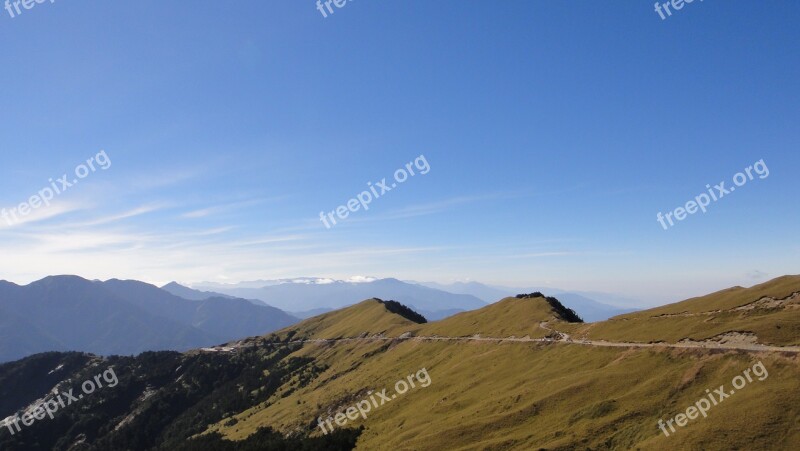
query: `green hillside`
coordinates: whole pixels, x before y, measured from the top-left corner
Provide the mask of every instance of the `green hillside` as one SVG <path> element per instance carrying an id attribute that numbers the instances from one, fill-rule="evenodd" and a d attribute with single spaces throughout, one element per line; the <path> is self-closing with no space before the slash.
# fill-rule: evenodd
<path id="1" fill-rule="evenodd" d="M 784 299 L 795 293 L 800 293 L 800 275 L 786 275 L 749 288 L 735 287 L 726 289 L 721 291 L 656 308 L 619 316 L 619 318 L 651 317 L 661 315 L 683 313 L 699 313 L 733 309 L 754 302 L 763 297 L 771 297 L 779 299 Z"/>
<path id="2" fill-rule="evenodd" d="M 768 380 L 752 385 L 728 404 L 721 405 L 702 421 L 693 423 L 669 438 L 658 432 L 657 419 L 673 417 L 705 394 L 704 389 L 729 383 L 732 377 L 755 363 L 755 357 L 741 354 L 716 355 L 693 351 L 626 351 L 562 345 L 542 345 L 404 342 L 373 356 L 364 364 L 363 356 L 380 349 L 377 345 L 346 344 L 336 348 L 306 350 L 303 354 L 334 364 L 312 384 L 236 416 L 237 424 L 225 427 L 223 421 L 211 428 L 234 440 L 244 439 L 258 426 L 270 423 L 286 433 L 306 429 L 318 418 L 355 404 L 367 389 L 390 387 L 404 376 L 425 366 L 433 383 L 428 387 L 412 390 L 352 424 L 366 428 L 359 440 L 357 449 L 371 450 L 510 449 L 684 449 L 789 449 L 788 444 L 800 440 L 794 425 L 799 413 L 797 389 L 798 364 L 793 358 L 758 356 L 770 371 Z M 755 436 L 753 430 L 764 431 Z"/>
<path id="3" fill-rule="evenodd" d="M 461 313 L 437 322 L 427 324 L 419 330 L 419 334 L 455 337 L 478 335 L 493 337 L 520 337 L 543 338 L 549 334 L 548 330 L 540 326 L 541 322 L 561 321 L 562 317 L 543 297 L 519 298 L 513 298 L 509 297 L 491 305 L 477 310 Z"/>
<path id="4" fill-rule="evenodd" d="M 81 407 L 65 411 L 52 420 L 38 422 L 13 436 L 0 428 L 0 448 L 12 450 L 44 449 L 67 450 L 146 449 L 171 450 L 297 449 L 316 450 L 569 450 L 580 449 L 795 450 L 800 442 L 799 348 L 785 348 L 781 351 L 747 351 L 714 346 L 683 348 L 666 346 L 687 337 L 699 339 L 726 333 L 742 334 L 752 343 L 797 344 L 800 312 L 792 295 L 797 278 L 783 278 L 749 289 L 733 289 L 661 308 L 591 324 L 581 323 L 555 301 L 537 295 L 508 299 L 434 323 L 423 323 L 413 312 L 374 298 L 345 309 L 321 315 L 272 334 L 187 353 L 148 353 L 135 357 L 98 358 L 90 355 L 49 353 L 0 366 L 0 416 L 10 415 L 42 397 L 54 384 L 73 385 L 110 366 L 119 374 L 119 386 L 87 396 Z M 735 377 L 746 374 L 752 379 L 699 417 L 665 436 L 658 421 L 673 421 L 720 385 L 728 393 Z M 636 347 L 627 342 L 659 342 L 658 347 Z M 323 432 L 318 420 L 331 422 Z M 355 406 L 370 407 L 360 416 Z M 711 306 L 702 309 L 699 299 Z"/>
<path id="5" fill-rule="evenodd" d="M 782 346 L 800 345 L 800 280 L 800 276 L 785 276 L 748 288 L 737 287 L 657 308 L 619 316 L 606 321 L 571 329 L 576 335 L 592 339 L 645 342 L 664 341 L 674 343 L 684 339 L 705 340 L 728 333 L 752 334 L 758 343 Z"/>
<path id="6" fill-rule="evenodd" d="M 296 339 L 332 338 L 355 337 L 365 335 L 376 335 L 397 336 L 406 332 L 418 329 L 419 324 L 396 314 L 392 314 L 381 300 L 371 299 L 349 307 L 322 315 L 310 318 L 299 323 L 276 332 L 275 334 L 284 337 L 289 334 Z"/>

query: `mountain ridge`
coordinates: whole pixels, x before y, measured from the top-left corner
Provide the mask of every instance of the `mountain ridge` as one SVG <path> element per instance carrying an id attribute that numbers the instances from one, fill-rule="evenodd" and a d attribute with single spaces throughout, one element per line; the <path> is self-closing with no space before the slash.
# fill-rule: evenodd
<path id="1" fill-rule="evenodd" d="M 339 308 L 355 304 L 369 298 L 394 299 L 418 311 L 425 311 L 430 316 L 435 316 L 437 312 L 459 310 L 470 310 L 482 307 L 487 304 L 475 296 L 455 294 L 403 282 L 393 277 L 366 282 L 334 281 L 330 283 L 282 283 L 255 288 L 215 287 L 216 291 L 233 296 L 256 299 L 286 311 L 306 311 L 323 308 Z M 203 285 L 195 285 L 195 289 L 204 289 Z"/>
<path id="2" fill-rule="evenodd" d="M 559 298 L 563 303 L 576 311 L 588 322 L 593 322 L 605 320 L 615 316 L 639 310 L 631 307 L 623 307 L 596 299 L 594 297 L 601 297 L 605 299 L 615 299 L 619 303 L 619 297 L 606 293 L 573 291 L 549 287 L 538 287 L 514 288 L 489 285 L 474 281 L 469 282 L 457 282 L 449 284 L 441 284 L 433 282 L 410 282 L 455 293 L 473 295 L 486 302 L 492 302 L 518 293 L 537 292 L 543 292 Z M 638 302 L 633 300 L 626 300 L 628 304 Z"/>
<path id="3" fill-rule="evenodd" d="M 93 395 L 82 410 L 67 410 L 63 421 L 36 424 L 12 437 L 0 427 L 0 448 L 18 449 L 34 437 L 41 443 L 61 443 L 62 449 L 80 440 L 88 451 L 126 444 L 141 449 L 221 449 L 233 439 L 243 446 L 273 430 L 272 441 L 324 439 L 316 420 L 344 412 L 370 391 L 396 388 L 395 382 L 424 368 L 431 386 L 415 388 L 367 415 L 333 431 L 349 444 L 311 449 L 421 449 L 446 449 L 476 447 L 514 450 L 608 448 L 655 450 L 665 449 L 790 449 L 800 438 L 791 421 L 800 414 L 796 384 L 800 347 L 787 344 L 800 338 L 796 328 L 784 347 L 751 347 L 712 341 L 692 344 L 662 335 L 666 330 L 656 326 L 667 318 L 658 313 L 594 323 L 569 322 L 563 308 L 536 293 L 508 299 L 434 323 L 416 323 L 391 310 L 376 298 L 308 319 L 270 334 L 229 342 L 222 346 L 185 352 L 146 353 L 136 357 L 97 357 L 64 353 L 42 354 L 0 366 L 0 416 L 9 415 L 42 397 L 41 387 L 52 387 L 52 369 L 65 364 L 59 378 L 81 381 L 111 364 L 120 377 L 120 387 Z M 777 303 L 771 301 L 794 289 L 797 282 L 780 280 L 757 287 L 743 302 L 729 302 L 726 292 L 712 293 L 703 300 L 711 306 L 726 302 L 727 310 L 710 314 L 719 318 L 704 334 L 756 330 L 768 323 L 787 325 L 800 323 L 800 299 L 791 296 Z M 670 437 L 663 436 L 656 423 L 695 402 L 705 388 L 724 384 L 757 361 L 770 371 L 768 380 L 755 382 L 696 422 Z M 609 334 L 640 321 L 649 335 L 639 342 L 614 345 Z M 27 396 L 4 398 L 10 387 Z M 746 433 L 754 427 L 764 432 L 756 436 Z M 704 315 L 697 324 L 708 319 L 705 311 L 685 315 Z"/>
<path id="4" fill-rule="evenodd" d="M 120 354 L 134 354 L 150 350 L 184 350 L 216 344 L 236 338 L 260 334 L 279 329 L 300 320 L 272 307 L 254 305 L 248 301 L 232 298 L 211 298 L 201 301 L 186 300 L 144 282 L 113 279 L 104 282 L 87 280 L 77 276 L 50 276 L 23 286 L 7 282 L 0 284 L 0 310 L 9 313 L 0 317 L 0 362 L 13 360 L 39 352 L 77 350 L 103 355 Z"/>

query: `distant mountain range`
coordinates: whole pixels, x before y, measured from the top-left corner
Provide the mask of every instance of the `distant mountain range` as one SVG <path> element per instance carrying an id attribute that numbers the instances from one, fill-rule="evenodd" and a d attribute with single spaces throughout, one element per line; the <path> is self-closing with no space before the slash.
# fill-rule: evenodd
<path id="1" fill-rule="evenodd" d="M 488 304 L 472 294 L 458 294 L 411 283 L 407 283 L 393 278 L 377 279 L 364 278 L 357 281 L 346 281 L 312 277 L 293 279 L 286 279 L 273 281 L 265 280 L 229 285 L 202 283 L 192 287 L 201 290 L 209 290 L 241 298 L 256 299 L 285 311 L 298 312 L 310 311 L 317 313 L 349 306 L 370 298 L 378 298 L 398 301 L 413 308 L 432 322 L 459 312 L 483 307 Z"/>
<path id="2" fill-rule="evenodd" d="M 542 292 L 549 295 L 557 296 L 560 301 L 577 312 L 585 321 L 590 322 L 602 321 L 615 316 L 633 312 L 638 309 L 622 307 L 613 304 L 639 304 L 639 302 L 608 293 L 572 291 L 547 287 L 536 287 L 516 288 L 486 285 L 478 282 L 458 282 L 450 284 L 442 284 L 431 282 L 413 282 L 427 287 L 459 294 L 471 295 L 487 302 L 494 302 L 502 298 L 522 293 Z"/>
<path id="3" fill-rule="evenodd" d="M 152 350 L 183 350 L 216 344 L 234 339 L 276 330 L 295 323 L 299 320 L 278 309 L 264 305 L 257 305 L 243 299 L 217 296 L 198 300 L 188 300 L 152 285 L 136 281 L 109 280 L 105 282 L 91 281 L 75 276 L 52 276 L 24 286 L 0 280 L 0 362 L 16 359 L 40 352 L 76 350 L 104 355 L 116 354 L 127 355 Z"/>
<path id="4" fill-rule="evenodd" d="M 356 304 L 366 299 L 375 298 L 398 301 L 420 313 L 429 321 L 439 321 L 461 312 L 479 309 L 504 297 L 522 292 L 545 291 L 548 295 L 557 294 L 560 300 L 587 321 L 598 321 L 631 311 L 602 303 L 578 293 L 495 287 L 474 282 L 448 285 L 411 283 L 393 279 L 356 278 L 345 281 L 314 277 L 246 282 L 234 285 L 202 284 L 195 289 L 173 282 L 160 288 L 140 281 L 109 280 L 105 282 L 91 281 L 75 276 L 52 276 L 24 286 L 0 280 L 0 362 L 17 359 L 40 352 L 73 350 L 104 355 L 118 354 L 125 355 L 154 350 L 183 350 L 209 346 L 234 339 L 273 332 L 304 319 Z"/>
<path id="5" fill-rule="evenodd" d="M 158 450 L 181 451 L 228 450 L 304 450 L 308 451 L 493 449 L 498 450 L 663 450 L 797 450 L 800 436 L 797 426 L 800 364 L 800 276 L 785 276 L 748 288 L 734 287 L 708 295 L 591 324 L 582 323 L 556 298 L 535 295 L 512 297 L 435 322 L 425 322 L 404 306 L 372 298 L 301 322 L 276 332 L 185 352 L 152 352 L 133 357 L 103 357 L 82 353 L 43 353 L 0 365 L 0 419 L 10 421 L 0 429 L 0 450 Z M 131 292 L 129 298 L 155 294 L 151 285 L 127 282 L 91 282 L 79 280 L 37 282 L 30 295 L 42 296 L 54 290 L 62 298 L 98 296 L 108 300 L 118 288 Z M 49 420 L 40 405 L 55 405 L 58 393 L 86 391 L 82 383 L 110 371 L 116 381 L 81 398 L 79 405 L 58 409 Z M 694 423 L 672 421 L 694 409 Z M 18 288 L 0 284 L 1 299 Z M 697 402 L 710 394 L 709 388 L 720 387 L 711 401 Z M 52 322 L 69 321 L 57 312 L 51 312 Z M 169 303 L 165 296 L 152 304 Z"/>
<path id="6" fill-rule="evenodd" d="M 205 282 L 194 285 L 197 289 L 239 297 L 256 299 L 302 318 L 306 318 L 351 305 L 372 297 L 395 300 L 411 307 L 422 314 L 430 321 L 437 321 L 461 312 L 477 309 L 506 297 L 522 293 L 541 292 L 558 297 L 563 303 L 574 310 L 586 321 L 592 322 L 605 320 L 615 316 L 636 311 L 638 309 L 622 307 L 618 304 L 636 305 L 637 301 L 606 293 L 572 291 L 547 287 L 531 287 L 517 288 L 487 285 L 477 282 L 458 282 L 451 284 L 442 284 L 430 282 L 401 281 L 393 278 L 379 279 L 368 277 L 360 277 L 344 280 L 316 277 L 302 277 L 290 279 L 248 281 L 235 284 L 224 284 Z"/>

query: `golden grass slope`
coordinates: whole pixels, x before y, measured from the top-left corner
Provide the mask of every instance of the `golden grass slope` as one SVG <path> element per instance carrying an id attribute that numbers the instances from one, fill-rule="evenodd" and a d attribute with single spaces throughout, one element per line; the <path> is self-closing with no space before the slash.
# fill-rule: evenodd
<path id="1" fill-rule="evenodd" d="M 786 275 L 749 288 L 735 287 L 698 297 L 656 308 L 618 316 L 614 318 L 630 318 L 651 317 L 661 315 L 685 313 L 698 313 L 733 309 L 755 301 L 766 296 L 782 299 L 800 291 L 800 275 Z"/>
<path id="2" fill-rule="evenodd" d="M 800 276 L 785 276 L 748 288 L 737 287 L 662 307 L 614 317 L 606 321 L 568 329 L 577 337 L 599 340 L 647 342 L 662 341 L 672 343 L 685 339 L 699 341 L 712 339 L 727 333 L 752 334 L 759 344 L 787 346 L 800 344 L 800 298 L 795 294 L 800 293 Z M 780 303 L 771 300 L 785 300 Z"/>
<path id="3" fill-rule="evenodd" d="M 243 439 L 262 425 L 271 425 L 287 433 L 306 429 L 320 416 L 334 415 L 366 397 L 367 390 L 393 389 L 395 381 L 426 367 L 432 381 L 430 387 L 413 389 L 368 414 L 367 420 L 350 421 L 350 426 L 366 426 L 357 449 L 376 450 L 687 449 L 719 450 L 740 449 L 791 449 L 800 442 L 797 424 L 800 414 L 797 376 L 800 370 L 796 357 L 756 356 L 739 353 L 717 354 L 693 350 L 671 351 L 610 349 L 554 344 L 427 342 L 403 341 L 381 352 L 379 343 L 350 343 L 327 346 L 307 345 L 298 355 L 312 356 L 331 367 L 309 386 L 276 396 L 263 406 L 237 415 L 238 424 L 226 427 L 221 423 L 213 427 L 232 439 Z M 763 361 L 770 374 L 766 380 L 753 383 L 712 410 L 706 419 L 697 419 L 668 438 L 662 435 L 657 426 L 658 419 L 669 419 L 705 395 L 705 389 L 730 384 L 731 379 L 758 360 Z"/>
<path id="4" fill-rule="evenodd" d="M 316 418 L 332 416 L 366 398 L 368 391 L 393 390 L 395 382 L 425 367 L 433 382 L 428 388 L 417 387 L 370 412 L 366 420 L 349 421 L 347 427 L 366 427 L 358 443 L 358 450 L 572 450 L 576 449 L 697 450 L 800 450 L 800 356 L 791 353 L 726 351 L 709 349 L 611 348 L 561 343 L 399 340 L 307 343 L 290 357 L 308 357 L 325 369 L 305 387 L 293 379 L 268 401 L 208 427 L 231 439 L 244 439 L 262 426 L 271 426 L 289 435 L 303 430 L 319 434 Z M 545 320 L 554 329 L 599 339 L 626 341 L 676 341 L 684 337 L 707 338 L 726 331 L 753 331 L 761 342 L 797 344 L 800 308 L 772 303 L 750 304 L 766 297 L 785 298 L 795 292 L 798 276 L 781 278 L 749 289 L 732 289 L 666 307 L 585 325 L 560 322 L 544 299 L 507 299 L 477 311 L 464 313 L 436 323 L 417 325 L 388 311 L 379 303 L 370 300 L 350 308 L 313 318 L 279 334 L 321 338 L 353 337 L 380 334 L 395 337 L 408 331 L 418 336 L 469 337 L 478 334 L 489 337 L 540 337 L 547 332 L 538 325 Z M 657 425 L 658 419 L 669 420 L 721 385 L 731 389 L 731 380 L 760 360 L 770 373 L 764 381 L 755 380 L 700 417 L 666 438 Z"/>
<path id="5" fill-rule="evenodd" d="M 556 321 L 560 319 L 549 304 L 542 298 L 505 298 L 498 302 L 474 311 L 464 312 L 439 321 L 427 324 L 420 329 L 419 334 L 459 337 L 478 335 L 490 337 L 520 337 L 541 338 L 547 335 L 548 331 L 540 327 L 540 323 L 546 321 Z"/>
<path id="6" fill-rule="evenodd" d="M 276 332 L 275 335 L 284 336 L 293 332 L 294 339 L 330 339 L 371 335 L 398 336 L 403 333 L 417 330 L 421 326 L 396 314 L 390 313 L 383 304 L 376 299 L 370 299 L 346 308 L 307 319 L 297 324 Z"/>
<path id="7" fill-rule="evenodd" d="M 543 298 L 533 298 L 519 299 L 509 297 L 480 309 L 461 313 L 436 322 L 424 324 L 417 324 L 398 315 L 392 314 L 376 299 L 370 299 L 346 308 L 307 319 L 297 324 L 273 333 L 284 339 L 290 335 L 294 339 L 330 339 L 373 336 L 397 337 L 403 334 L 409 333 L 414 336 L 435 336 L 460 337 L 478 335 L 490 337 L 521 337 L 540 338 L 548 335 L 548 330 L 541 328 L 539 324 L 545 321 L 560 321 L 560 317 Z"/>

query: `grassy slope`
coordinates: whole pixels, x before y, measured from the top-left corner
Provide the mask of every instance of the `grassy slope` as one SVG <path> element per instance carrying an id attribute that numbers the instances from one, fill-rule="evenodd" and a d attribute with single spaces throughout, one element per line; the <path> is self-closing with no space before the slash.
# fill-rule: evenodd
<path id="1" fill-rule="evenodd" d="M 492 337 L 527 336 L 534 338 L 544 337 L 548 331 L 539 327 L 539 322 L 557 320 L 558 316 L 542 298 L 528 299 L 506 298 L 498 302 L 477 310 L 461 313 L 437 322 L 425 324 L 417 324 L 387 311 L 384 305 L 375 300 L 368 300 L 344 309 L 314 317 L 279 331 L 273 334 L 285 339 L 291 332 L 294 339 L 342 338 L 381 334 L 388 337 L 397 337 L 408 332 L 417 335 L 431 336 L 436 335 L 456 337 L 479 334 Z"/>
<path id="2" fill-rule="evenodd" d="M 443 320 L 425 325 L 419 332 L 423 335 L 436 335 L 456 337 L 463 336 L 471 336 L 477 334 L 493 337 L 510 337 L 508 336 L 539 338 L 546 336 L 548 331 L 539 327 L 539 322 L 555 320 L 556 315 L 551 307 L 542 298 L 526 299 L 506 298 L 498 302 L 477 310 L 461 313 Z"/>
<path id="3" fill-rule="evenodd" d="M 783 276 L 749 288 L 736 287 L 723 290 L 707 295 L 656 308 L 619 316 L 614 318 L 644 318 L 666 314 L 672 314 L 684 312 L 695 313 L 707 312 L 719 310 L 729 310 L 752 302 L 764 296 L 769 296 L 779 298 L 784 298 L 796 292 L 800 292 L 800 275 L 792 275 L 790 276 Z"/>
<path id="4" fill-rule="evenodd" d="M 235 416 L 239 423 L 227 427 L 224 420 L 211 428 L 233 439 L 244 439 L 259 426 L 270 425 L 288 433 L 315 428 L 318 415 L 327 417 L 365 398 L 367 390 L 393 389 L 394 382 L 425 367 L 433 380 L 431 387 L 414 389 L 370 413 L 367 419 L 350 421 L 347 426 L 366 426 L 357 449 L 371 450 L 438 449 L 629 449 L 793 449 L 800 441 L 800 397 L 797 388 L 800 363 L 797 357 L 685 350 L 617 349 L 550 344 L 403 341 L 399 342 L 356 342 L 305 346 L 294 355 L 310 356 L 329 368 L 303 389 L 288 386 L 264 404 Z M 411 330 L 417 335 L 467 336 L 544 336 L 537 323 L 554 317 L 545 301 L 508 299 L 475 312 L 464 313 L 440 322 L 418 326 L 366 302 L 353 307 L 349 315 L 337 312 L 302 323 L 300 329 L 317 337 L 359 336 L 359 332 L 387 332 L 393 336 Z M 555 329 L 572 330 L 599 326 L 604 339 L 612 332 L 662 341 L 675 328 L 682 328 L 668 339 L 703 333 L 714 335 L 717 330 L 768 330 L 777 320 L 796 324 L 800 310 L 756 311 L 743 316 L 724 313 L 692 333 L 696 318 L 673 318 L 673 324 L 646 314 L 636 319 L 627 318 L 584 326 L 553 322 Z M 709 412 L 709 418 L 694 420 L 670 437 L 664 437 L 656 425 L 658 418 L 669 419 L 697 401 L 707 389 L 726 384 L 760 358 L 770 372 L 766 381 L 755 381 Z M 773 285 L 734 298 L 725 292 L 704 299 L 715 308 L 730 308 L 751 302 L 765 294 L 781 297 L 790 294 L 794 286 L 780 279 Z M 792 328 L 780 341 L 795 341 L 800 334 Z M 613 323 L 611 328 L 603 330 L 605 323 Z"/>
<path id="5" fill-rule="evenodd" d="M 297 324 L 276 332 L 275 335 L 285 337 L 289 332 L 294 332 L 294 339 L 303 339 L 357 337 L 366 334 L 370 335 L 383 334 L 387 336 L 398 336 L 408 331 L 415 331 L 419 329 L 419 325 L 400 316 L 390 313 L 383 304 L 376 300 L 370 299 L 346 308 L 307 319 Z"/>
<path id="6" fill-rule="evenodd" d="M 782 299 L 800 291 L 800 276 L 785 276 L 750 288 L 737 287 L 662 307 L 615 317 L 607 321 L 578 327 L 564 327 L 577 336 L 615 341 L 651 342 L 656 341 L 676 342 L 684 338 L 703 340 L 730 331 L 749 332 L 757 334 L 760 344 L 783 345 L 800 345 L 800 312 L 797 308 L 775 309 L 762 309 L 730 311 L 735 308 L 754 302 L 765 296 Z M 663 316 L 683 313 L 695 314 L 693 316 Z"/>
<path id="7" fill-rule="evenodd" d="M 327 347 L 308 346 L 302 352 L 332 365 L 316 382 L 281 399 L 276 396 L 269 407 L 245 412 L 236 426 L 219 428 L 229 438 L 244 439 L 260 425 L 271 424 L 286 432 L 306 428 L 328 406 L 346 407 L 365 397 L 364 391 L 393 387 L 394 382 L 425 366 L 433 382 L 428 388 L 418 387 L 370 413 L 366 421 L 357 420 L 347 425 L 367 426 L 359 442 L 359 450 L 436 449 L 573 449 L 577 447 L 605 447 L 656 449 L 732 449 L 738 446 L 753 449 L 789 449 L 788 442 L 798 443 L 797 419 L 800 415 L 796 376 L 800 367 L 797 361 L 775 356 L 761 357 L 770 374 L 765 381 L 753 383 L 709 412 L 709 418 L 695 421 L 668 438 L 658 434 L 657 419 L 673 417 L 705 394 L 704 390 L 725 384 L 756 361 L 749 355 L 733 354 L 716 355 L 694 351 L 622 350 L 561 345 L 405 342 L 365 360 L 362 355 L 378 348 L 375 344 L 354 343 Z"/>

